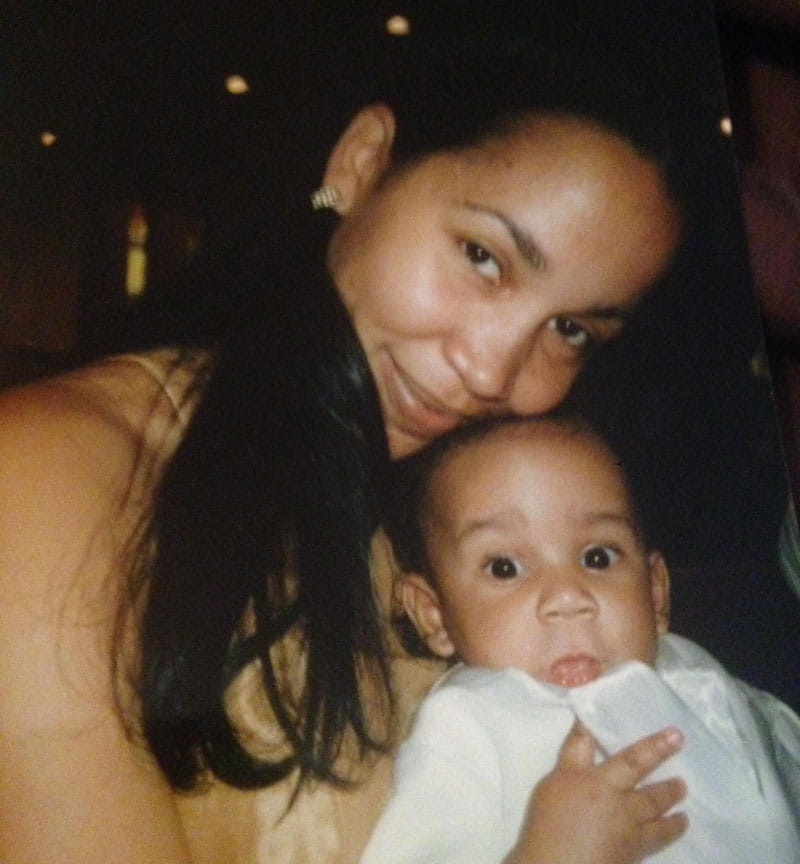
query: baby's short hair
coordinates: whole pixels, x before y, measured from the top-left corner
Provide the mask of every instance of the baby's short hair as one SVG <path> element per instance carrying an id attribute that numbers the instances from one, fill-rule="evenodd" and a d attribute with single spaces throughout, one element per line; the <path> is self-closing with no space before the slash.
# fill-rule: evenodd
<path id="1" fill-rule="evenodd" d="M 576 414 L 559 411 L 539 417 L 490 417 L 465 425 L 435 440 L 420 451 L 393 464 L 393 473 L 390 499 L 387 503 L 384 526 L 393 547 L 396 560 L 402 572 L 420 574 L 435 586 L 436 576 L 430 562 L 426 525 L 431 505 L 431 484 L 436 471 L 456 452 L 491 437 L 527 430 L 533 431 L 540 426 L 562 428 L 566 437 L 574 436 L 594 439 L 606 449 L 618 466 L 627 489 L 634 525 L 646 546 L 641 516 L 629 480 L 622 463 L 605 437 L 584 418 Z M 416 653 L 427 653 L 414 633 L 402 622 L 399 629 L 406 647 Z"/>
<path id="2" fill-rule="evenodd" d="M 460 427 L 438 438 L 416 453 L 394 463 L 390 497 L 384 517 L 384 527 L 391 542 L 398 565 L 403 573 L 417 573 L 436 586 L 436 575 L 430 562 L 426 524 L 430 513 L 432 480 L 437 470 L 456 452 L 491 437 L 529 430 L 533 432 L 537 427 L 562 428 L 566 437 L 589 438 L 599 443 L 609 454 L 618 467 L 627 491 L 634 526 L 645 548 L 647 544 L 640 511 L 622 462 L 607 440 L 582 416 L 561 410 L 541 417 L 489 417 Z M 407 617 L 402 614 L 394 623 L 401 641 L 410 653 L 420 656 L 432 656 Z"/>

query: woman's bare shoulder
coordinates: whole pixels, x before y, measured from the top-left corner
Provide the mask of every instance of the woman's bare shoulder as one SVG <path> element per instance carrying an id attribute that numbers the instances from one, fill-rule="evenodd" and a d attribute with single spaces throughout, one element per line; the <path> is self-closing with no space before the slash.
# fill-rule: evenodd
<path id="1" fill-rule="evenodd" d="M 144 456 L 168 458 L 183 431 L 186 411 L 181 406 L 188 384 L 185 371 L 171 386 L 168 357 L 160 355 L 132 355 L 113 358 L 57 376 L 0 392 L 0 476 L 4 482 L 18 488 L 24 483 L 37 478 L 53 483 L 74 473 L 74 481 L 107 486 L 109 482 L 129 474 L 132 465 Z"/>
<path id="2" fill-rule="evenodd" d="M 175 411 L 156 378 L 136 363 L 118 360 L 103 363 L 0 393 L 0 693 L 0 764 L 0 860 L 11 862 L 58 860 L 67 864 L 116 860 L 124 862 L 188 861 L 186 846 L 168 786 L 122 719 L 115 693 L 112 659 L 116 644 L 118 612 L 130 563 L 129 537 L 148 500 L 147 489 L 133 481 L 143 458 L 156 458 L 158 447 L 175 446 L 165 431 L 175 427 Z"/>
<path id="3" fill-rule="evenodd" d="M 116 356 L 58 375 L 0 391 L 0 417 L 3 421 L 0 432 L 28 433 L 32 430 L 24 424 L 32 420 L 42 425 L 40 431 L 55 434 L 64 425 L 76 422 L 89 434 L 122 434 L 139 440 L 152 422 L 167 418 L 182 421 L 181 403 L 199 366 L 199 360 L 189 361 L 184 365 L 179 364 L 176 352 L 160 351 L 148 354 Z"/>
<path id="4" fill-rule="evenodd" d="M 119 540 L 127 525 L 134 523 L 147 503 L 152 482 L 179 442 L 185 425 L 157 372 L 158 367 L 149 368 L 133 358 L 116 358 L 0 393 L 0 543 L 0 579 L 15 581 L 20 570 L 2 566 L 9 556 L 16 557 L 23 546 L 34 559 L 56 558 L 79 565 L 79 555 L 105 536 L 107 544 Z M 28 584 L 37 584 L 37 572 L 51 590 L 61 574 L 66 579 L 77 575 L 62 565 L 56 573 L 48 572 L 43 559 L 39 571 L 27 574 Z M 92 568 L 78 567 L 78 578 Z"/>
<path id="5" fill-rule="evenodd" d="M 159 440 L 169 443 L 163 430 L 172 428 L 171 411 L 154 380 L 133 363 L 105 362 L 0 393 L 0 606 L 5 634 L 10 635 L 15 623 L 21 626 L 83 619 L 90 608 L 94 616 L 91 630 L 109 632 L 125 568 L 126 542 L 147 505 L 149 488 L 136 480 L 142 463 L 155 461 L 153 426 L 160 426 Z"/>

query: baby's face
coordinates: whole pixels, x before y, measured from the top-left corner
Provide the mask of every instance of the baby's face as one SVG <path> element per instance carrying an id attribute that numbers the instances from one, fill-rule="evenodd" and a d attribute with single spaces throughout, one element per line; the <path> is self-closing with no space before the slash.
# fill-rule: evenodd
<path id="1" fill-rule="evenodd" d="M 467 664 L 494 668 L 517 667 L 544 681 L 569 687 L 585 684 L 621 661 L 635 659 L 653 665 L 658 634 L 668 627 L 668 574 L 659 554 L 648 555 L 636 530 L 624 482 L 610 454 L 597 440 L 548 423 L 511 427 L 452 453 L 434 475 L 428 531 L 430 561 L 436 579 L 441 620 L 456 654 Z"/>

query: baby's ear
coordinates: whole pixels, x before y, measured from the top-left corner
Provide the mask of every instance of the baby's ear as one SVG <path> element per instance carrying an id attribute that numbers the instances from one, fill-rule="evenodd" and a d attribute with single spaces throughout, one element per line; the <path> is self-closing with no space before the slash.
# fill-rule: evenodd
<path id="1" fill-rule="evenodd" d="M 341 215 L 348 213 L 366 198 L 383 175 L 390 163 L 396 127 L 393 113 L 389 107 L 379 102 L 363 108 L 350 122 L 330 153 L 322 184 L 335 188 L 338 198 L 334 208 Z"/>
<path id="2" fill-rule="evenodd" d="M 437 592 L 423 576 L 414 573 L 405 575 L 402 579 L 400 588 L 402 600 L 405 611 L 423 642 L 434 655 L 443 658 L 449 658 L 455 653 L 455 649 L 443 624 L 439 599 Z"/>
<path id="3" fill-rule="evenodd" d="M 657 630 L 660 635 L 666 634 L 669 628 L 671 607 L 670 602 L 670 575 L 664 557 L 659 551 L 653 551 L 648 554 L 648 564 L 649 568 L 651 596 L 656 619 Z"/>

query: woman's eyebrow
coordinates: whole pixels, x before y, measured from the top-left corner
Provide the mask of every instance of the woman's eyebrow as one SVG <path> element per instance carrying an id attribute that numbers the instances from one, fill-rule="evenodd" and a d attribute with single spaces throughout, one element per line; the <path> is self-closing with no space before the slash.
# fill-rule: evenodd
<path id="1" fill-rule="evenodd" d="M 510 235 L 521 256 L 530 263 L 533 268 L 540 271 L 547 269 L 547 260 L 543 253 L 530 234 L 504 213 L 493 208 L 464 200 L 460 205 L 469 210 L 488 215 L 499 221 Z"/>

